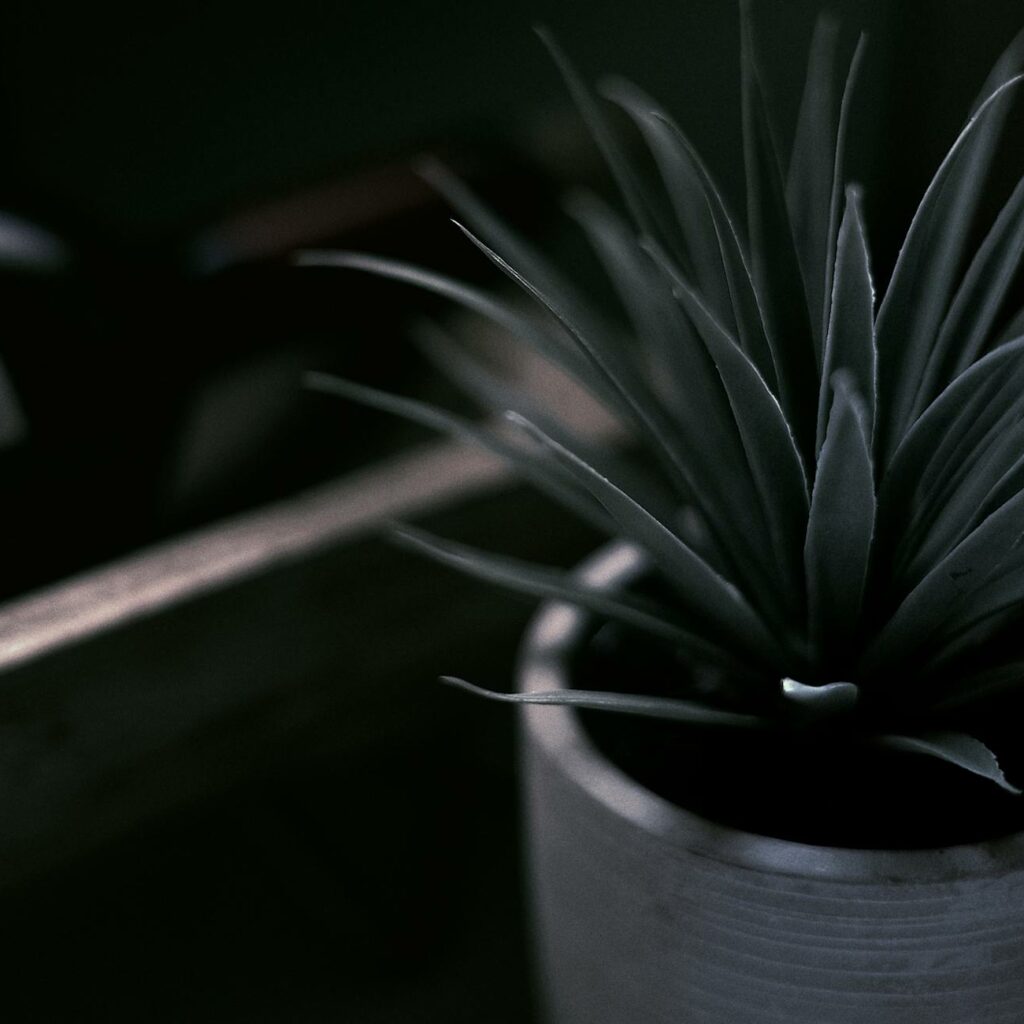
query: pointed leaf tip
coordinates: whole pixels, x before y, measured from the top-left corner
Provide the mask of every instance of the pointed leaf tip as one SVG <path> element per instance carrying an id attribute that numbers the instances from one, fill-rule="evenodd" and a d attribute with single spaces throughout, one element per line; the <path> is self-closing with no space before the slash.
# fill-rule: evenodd
<path id="1" fill-rule="evenodd" d="M 843 650 L 853 641 L 861 616 L 875 526 L 876 503 L 873 468 L 864 406 L 850 372 L 838 369 L 832 376 L 834 396 L 817 467 L 806 533 L 804 551 L 811 634 L 821 650 Z"/>
<path id="2" fill-rule="evenodd" d="M 549 47 L 557 46 L 553 33 L 549 26 L 544 22 L 534 22 L 532 26 L 533 32 Z"/>
<path id="3" fill-rule="evenodd" d="M 771 727 L 772 722 L 758 716 L 721 710 L 696 702 L 670 698 L 608 692 L 567 689 L 549 691 L 507 692 L 495 691 L 480 687 L 454 676 L 442 676 L 440 681 L 484 698 L 503 702 L 528 705 L 554 705 L 601 711 L 609 711 L 645 717 L 663 719 L 704 727 L 722 727 L 732 729 L 765 729 Z"/>
<path id="4" fill-rule="evenodd" d="M 846 189 L 846 203 L 838 235 L 830 301 L 830 312 L 824 345 L 822 379 L 818 402 L 816 449 L 819 453 L 824 442 L 832 400 L 828 386 L 836 387 L 835 375 L 838 370 L 849 375 L 851 387 L 855 388 L 866 408 L 867 438 L 870 445 L 873 439 L 873 421 L 876 404 L 877 360 L 874 321 L 874 288 L 860 204 L 861 189 L 853 184 Z"/>
<path id="5" fill-rule="evenodd" d="M 932 731 L 914 736 L 894 735 L 883 735 L 876 740 L 881 746 L 938 758 L 974 774 L 992 781 L 1013 795 L 1021 795 L 1022 790 L 1007 780 L 995 754 L 984 742 L 970 735 L 951 731 Z"/>

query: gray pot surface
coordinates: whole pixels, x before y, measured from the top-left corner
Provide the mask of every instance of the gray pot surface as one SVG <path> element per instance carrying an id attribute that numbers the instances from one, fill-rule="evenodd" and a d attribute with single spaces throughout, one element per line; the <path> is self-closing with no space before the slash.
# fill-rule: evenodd
<path id="1" fill-rule="evenodd" d="M 941 849 L 880 851 L 820 847 L 759 836 L 709 822 L 644 789 L 594 749 L 572 709 L 556 706 L 524 706 L 524 772 L 533 911 L 543 992 L 552 1024 L 992 1024 L 1024 1023 L 1024 833 L 996 841 Z M 566 658 L 587 629 L 587 615 L 565 604 L 544 607 L 527 636 L 521 671 L 521 690 L 538 691 L 567 687 Z M 638 550 L 621 543 L 604 550 L 581 570 L 591 583 L 616 587 L 636 577 L 644 564 Z"/>

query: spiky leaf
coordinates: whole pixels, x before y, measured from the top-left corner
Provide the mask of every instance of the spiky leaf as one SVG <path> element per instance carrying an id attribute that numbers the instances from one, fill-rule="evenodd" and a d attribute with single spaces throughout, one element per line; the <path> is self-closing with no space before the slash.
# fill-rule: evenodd
<path id="1" fill-rule="evenodd" d="M 926 403 L 927 395 L 922 392 L 922 381 L 942 320 L 952 298 L 951 291 L 964 249 L 970 224 L 984 185 L 984 175 L 1020 78 L 1016 77 L 998 88 L 979 108 L 959 136 L 931 182 L 912 221 L 879 312 L 877 328 L 881 384 L 883 391 L 879 423 L 882 460 L 887 462 Z"/>
<path id="2" fill-rule="evenodd" d="M 935 731 L 915 736 L 886 735 L 879 738 L 879 744 L 889 748 L 937 758 L 994 782 L 1002 788 L 1015 795 L 1019 795 L 1022 791 L 1007 780 L 993 752 L 981 741 L 969 735 L 948 731 Z"/>
<path id="3" fill-rule="evenodd" d="M 537 598 L 565 601 L 672 643 L 699 659 L 732 665 L 732 671 L 742 673 L 749 671 L 724 648 L 709 642 L 706 637 L 682 627 L 669 612 L 654 603 L 629 594 L 614 593 L 588 585 L 572 573 L 493 554 L 437 537 L 427 532 L 405 525 L 392 530 L 393 539 L 438 561 L 469 574 Z"/>
<path id="4" fill-rule="evenodd" d="M 811 633 L 830 656 L 847 658 L 859 624 L 874 531 L 875 509 L 874 477 L 871 453 L 868 414 L 851 373 L 840 370 L 833 377 L 834 397 L 814 482 L 804 552 Z"/>
<path id="5" fill-rule="evenodd" d="M 836 371 L 846 373 L 864 406 L 869 448 L 873 439 L 877 384 L 877 358 L 874 328 L 874 289 L 870 268 L 870 261 L 861 212 L 859 191 L 851 187 L 847 193 L 846 207 L 839 233 L 828 329 L 825 343 L 819 400 L 816 451 L 820 451 L 825 438 L 830 406 L 829 385 Z"/>
<path id="6" fill-rule="evenodd" d="M 778 369 L 779 397 L 803 452 L 813 445 L 813 420 L 803 396 L 818 378 L 805 292 L 787 208 L 777 148 L 773 137 L 760 72 L 754 52 L 749 0 L 741 0 L 741 40 L 743 139 L 747 186 L 747 210 L 753 279 L 765 315 L 767 332 Z"/>
<path id="7" fill-rule="evenodd" d="M 838 24 L 831 16 L 821 15 L 815 26 L 786 185 L 786 199 L 807 300 L 811 328 L 819 364 L 824 346 L 825 274 L 826 261 L 831 257 L 829 241 L 836 142 L 838 132 L 835 75 Z"/>
<path id="8" fill-rule="evenodd" d="M 626 535 L 636 537 L 644 548 L 668 571 L 668 578 L 687 606 L 696 617 L 704 619 L 715 634 L 724 637 L 770 664 L 779 657 L 779 642 L 770 633 L 742 593 L 730 582 L 717 573 L 673 531 L 578 456 L 559 445 L 521 417 L 514 415 L 510 418 L 556 455 L 575 477 L 609 513 Z"/>
<path id="9" fill-rule="evenodd" d="M 769 339 L 748 263 L 730 213 L 719 189 L 691 143 L 675 123 L 635 86 L 620 79 L 612 79 L 605 84 L 605 94 L 624 109 L 634 120 L 644 134 L 661 167 L 666 186 L 679 205 L 680 197 L 696 181 L 715 236 L 713 243 L 703 219 L 697 224 L 684 223 L 684 233 L 690 242 L 695 258 L 712 259 L 712 263 L 701 269 L 707 301 L 726 323 L 734 323 L 737 339 L 774 391 L 778 390 L 778 359 Z M 719 264 L 724 276 L 725 294 L 718 283 L 708 284 L 707 279 L 715 274 Z M 687 196 L 686 203 L 697 207 L 696 198 Z"/>
<path id="10" fill-rule="evenodd" d="M 653 718 L 677 721 L 704 727 L 721 727 L 729 729 L 759 730 L 771 727 L 771 721 L 761 717 L 716 709 L 704 703 L 679 699 L 574 689 L 540 692 L 502 693 L 484 689 L 456 677 L 444 676 L 441 681 L 489 699 L 524 705 L 554 705 L 608 711 Z"/>

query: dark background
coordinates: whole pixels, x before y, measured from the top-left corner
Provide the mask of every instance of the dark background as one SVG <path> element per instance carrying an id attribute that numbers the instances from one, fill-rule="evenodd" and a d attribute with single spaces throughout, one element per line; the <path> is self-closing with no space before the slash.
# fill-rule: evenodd
<path id="1" fill-rule="evenodd" d="M 421 151 L 448 156 L 515 222 L 560 246 L 556 201 L 568 181 L 605 182 L 531 24 L 546 21 L 589 76 L 621 71 L 661 99 L 688 129 L 733 197 L 741 185 L 736 8 L 723 0 L 571 4 L 567 2 L 229 3 L 185 0 L 172 6 L 6 2 L 0 10 L 0 208 L 47 228 L 66 243 L 67 260 L 46 271 L 0 266 L 0 354 L 27 425 L 0 453 L 0 596 L 11 598 L 172 534 L 286 495 L 402 447 L 418 434 L 309 396 L 299 385 L 303 368 L 326 366 L 410 393 L 445 395 L 403 341 L 421 297 L 332 274 L 296 272 L 284 259 L 291 248 L 335 242 L 391 252 L 482 279 L 487 273 L 449 228 L 444 211 L 407 169 Z M 9 949 L 0 960 L 0 1020 L 526 1021 L 531 1006 L 521 909 L 510 718 L 422 688 L 397 726 L 370 730 L 356 746 L 337 741 L 338 722 L 323 722 L 218 800 L 188 807 L 36 881 L 0 890 L 0 916 Z M 827 5 L 841 16 L 848 50 L 861 27 L 871 35 L 852 147 L 852 173 L 865 183 L 867 219 L 878 271 L 884 279 L 914 206 L 996 57 L 1024 21 L 1019 0 L 875 0 Z M 411 672 L 424 678 L 455 667 L 500 679 L 527 609 L 498 597 L 482 611 L 476 585 L 445 582 L 435 594 L 452 627 L 451 658 L 425 657 Z M 784 131 L 794 118 L 806 46 L 821 3 L 786 0 L 756 6 L 762 51 Z M 499 547 L 516 540 L 506 510 L 527 509 L 519 524 L 545 523 L 570 561 L 594 538 L 527 499 L 512 496 L 451 513 L 441 526 Z M 393 574 L 395 592 L 424 593 L 431 572 L 375 546 L 363 560 Z M 1020 153 L 1020 118 L 1010 127 L 1011 152 Z M 492 613 L 506 624 L 488 634 L 481 624 Z M 1004 189 L 1019 162 L 996 172 Z"/>
<path id="2" fill-rule="evenodd" d="M 684 3 L 595 4 L 323 3 L 185 3 L 169 7 L 8 3 L 0 13 L 0 207 L 45 227 L 67 242 L 67 263 L 51 275 L 8 270 L 0 276 L 1 353 L 26 421 L 26 433 L 0 451 L 0 495 L 9 516 L 0 593 L 11 595 L 177 530 L 290 491 L 375 455 L 389 427 L 375 424 L 369 441 L 353 413 L 309 402 L 297 383 L 303 367 L 317 365 L 400 386 L 423 374 L 400 340 L 418 296 L 332 275 L 301 275 L 281 264 L 290 249 L 335 241 L 418 258 L 465 274 L 485 273 L 408 168 L 421 151 L 449 156 L 511 219 L 541 237 L 557 234 L 556 202 L 565 182 L 601 179 L 592 153 L 531 24 L 547 22 L 591 77 L 613 71 L 631 76 L 677 114 L 733 197 L 741 187 L 735 4 L 712 0 Z M 872 37 L 854 125 L 850 173 L 867 185 L 867 215 L 879 276 L 884 279 L 910 213 L 996 56 L 1019 27 L 1019 3 L 991 0 L 969 9 L 960 3 L 845 2 L 828 5 L 844 21 L 847 53 L 861 28 Z M 808 36 L 822 3 L 793 0 L 756 6 L 761 46 L 784 137 L 795 115 Z"/>

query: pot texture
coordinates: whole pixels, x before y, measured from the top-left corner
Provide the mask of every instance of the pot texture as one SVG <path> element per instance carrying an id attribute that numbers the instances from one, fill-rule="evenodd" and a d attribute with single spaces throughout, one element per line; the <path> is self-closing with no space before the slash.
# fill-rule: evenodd
<path id="1" fill-rule="evenodd" d="M 1020 1024 L 1024 1019 L 1024 834 L 978 844 L 926 850 L 857 850 L 814 846 L 755 835 L 706 821 L 640 786 L 595 749 L 571 708 L 527 705 L 524 710 L 524 776 L 533 907 L 542 989 L 552 1024 L 770 1024 Z M 561 603 L 543 608 L 525 641 L 520 688 L 537 691 L 568 687 L 567 658 L 587 634 L 588 615 Z M 616 588 L 637 577 L 643 565 L 639 551 L 622 543 L 605 549 L 580 570 L 591 583 Z"/>

